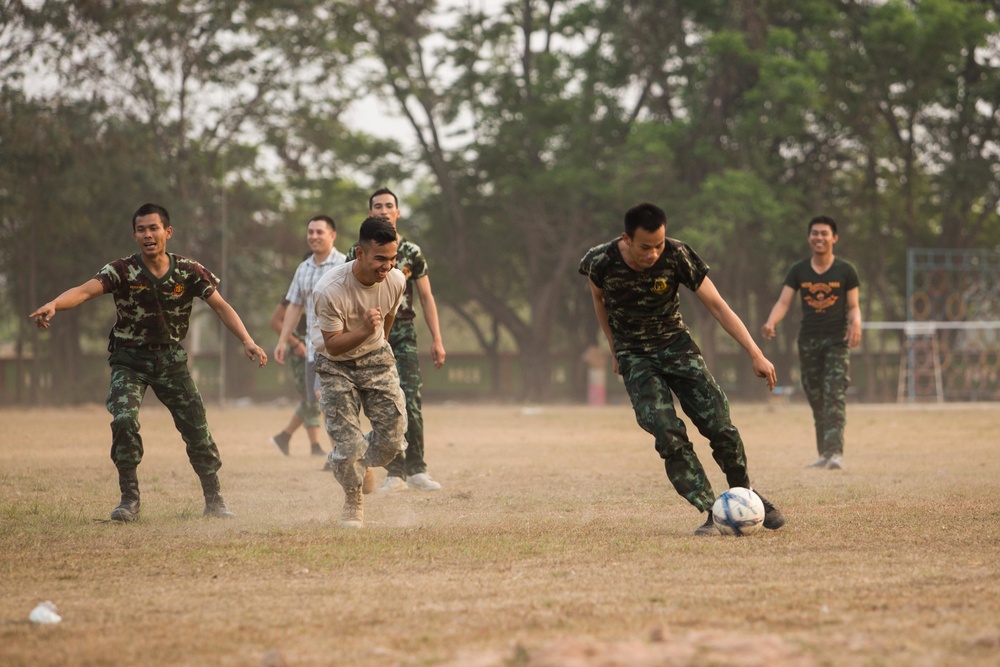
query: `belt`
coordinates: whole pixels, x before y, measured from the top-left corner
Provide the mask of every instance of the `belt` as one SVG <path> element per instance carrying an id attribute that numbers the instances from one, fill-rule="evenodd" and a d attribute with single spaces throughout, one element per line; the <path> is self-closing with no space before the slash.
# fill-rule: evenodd
<path id="1" fill-rule="evenodd" d="M 153 343 L 155 344 L 150 344 L 138 346 L 138 349 L 153 351 L 167 350 L 174 349 L 178 347 L 178 343 Z"/>

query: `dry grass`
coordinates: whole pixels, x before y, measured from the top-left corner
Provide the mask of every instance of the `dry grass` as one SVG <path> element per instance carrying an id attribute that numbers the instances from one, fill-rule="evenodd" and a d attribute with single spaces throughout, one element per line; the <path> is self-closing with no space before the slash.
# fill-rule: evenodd
<path id="1" fill-rule="evenodd" d="M 288 407 L 210 409 L 210 421 L 223 454 L 222 487 L 237 520 L 203 520 L 199 486 L 166 412 L 151 398 L 142 415 L 147 455 L 140 469 L 144 516 L 135 526 L 105 523 L 118 492 L 109 450 L 108 417 L 101 406 L 59 411 L 0 411 L 0 566 L 3 604 L 0 613 L 1 665 L 477 665 L 493 667 L 595 665 L 994 665 L 1000 663 L 1000 509 L 997 498 L 996 413 L 995 406 L 893 407 L 850 406 L 846 472 L 803 470 L 814 455 L 810 415 L 804 406 L 736 406 L 733 416 L 747 441 L 754 481 L 790 518 L 784 530 L 743 538 L 693 538 L 700 517 L 669 488 L 649 436 L 639 431 L 628 408 L 428 406 L 428 460 L 445 490 L 368 496 L 364 530 L 346 533 L 335 525 L 343 495 L 297 435 L 285 460 L 266 441 L 289 417 Z M 65 620 L 57 626 L 37 626 L 27 621 L 29 610 L 46 598 L 54 601 Z M 724 483 L 702 440 L 695 439 L 717 489 Z"/>

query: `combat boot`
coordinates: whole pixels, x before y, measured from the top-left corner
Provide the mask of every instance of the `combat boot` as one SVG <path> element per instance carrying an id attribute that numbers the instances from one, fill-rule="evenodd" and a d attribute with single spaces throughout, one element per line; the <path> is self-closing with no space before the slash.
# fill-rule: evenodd
<path id="1" fill-rule="evenodd" d="M 213 474 L 200 477 L 204 493 L 205 499 L 205 503 L 204 516 L 219 518 L 234 518 L 236 515 L 227 507 L 225 502 L 220 493 L 220 483 L 216 474 Z"/>
<path id="2" fill-rule="evenodd" d="M 113 509 L 110 516 L 111 520 L 121 522 L 133 522 L 139 518 L 140 508 L 140 496 L 136 468 L 119 469 L 119 482 L 121 493 L 121 500 L 119 505 Z"/>
<path id="3" fill-rule="evenodd" d="M 363 525 L 363 498 L 362 485 L 358 485 L 349 489 L 345 489 L 345 498 L 342 512 L 339 523 L 342 527 L 349 528 L 361 528 Z"/>
<path id="4" fill-rule="evenodd" d="M 718 535 L 719 531 L 715 525 L 713 515 L 711 509 L 707 513 L 707 520 L 694 531 L 694 535 L 701 536 L 711 536 Z"/>
<path id="5" fill-rule="evenodd" d="M 363 494 L 368 495 L 375 491 L 376 487 L 376 481 L 373 469 L 374 468 L 368 467 L 363 478 L 362 489 Z"/>
<path id="6" fill-rule="evenodd" d="M 765 510 L 765 515 L 763 525 L 766 529 L 775 530 L 779 529 L 785 525 L 786 521 L 783 513 L 764 497 L 759 494 L 759 492 L 754 491 L 761 500 Z"/>

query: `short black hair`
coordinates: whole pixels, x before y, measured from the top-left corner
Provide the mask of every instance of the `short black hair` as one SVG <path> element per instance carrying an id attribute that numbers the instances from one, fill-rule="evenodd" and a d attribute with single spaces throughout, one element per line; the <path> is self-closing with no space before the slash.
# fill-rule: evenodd
<path id="1" fill-rule="evenodd" d="M 378 216 L 376 217 L 369 217 L 364 220 L 359 229 L 359 246 L 368 243 L 373 243 L 380 246 L 390 243 L 396 242 L 397 238 L 396 230 L 386 218 Z"/>
<path id="2" fill-rule="evenodd" d="M 625 232 L 630 238 L 634 237 L 635 231 L 640 227 L 650 232 L 654 232 L 667 225 L 667 218 L 665 212 L 661 209 L 653 204 L 645 202 L 632 207 L 625 213 L 624 220 Z"/>
<path id="3" fill-rule="evenodd" d="M 307 221 L 307 225 L 314 221 L 322 221 L 326 223 L 329 227 L 331 231 L 336 232 L 336 224 L 333 218 L 329 216 L 320 214 L 322 215 L 316 215 L 312 217 Z"/>
<path id="4" fill-rule="evenodd" d="M 161 222 L 165 228 L 171 226 L 169 214 L 165 207 L 151 203 L 146 203 L 139 207 L 132 216 L 132 224 L 134 232 L 137 219 L 148 215 L 157 214 L 160 218 Z"/>
<path id="5" fill-rule="evenodd" d="M 830 226 L 831 230 L 834 235 L 838 235 L 837 224 L 830 216 L 821 215 L 815 217 L 810 220 L 806 231 L 811 231 L 812 227 L 817 224 L 825 224 Z"/>
<path id="6" fill-rule="evenodd" d="M 396 208 L 398 208 L 398 197 L 389 188 L 382 187 L 373 192 L 369 198 L 369 210 L 371 210 L 373 205 L 373 201 L 376 196 L 387 194 L 391 195 L 393 197 Z"/>

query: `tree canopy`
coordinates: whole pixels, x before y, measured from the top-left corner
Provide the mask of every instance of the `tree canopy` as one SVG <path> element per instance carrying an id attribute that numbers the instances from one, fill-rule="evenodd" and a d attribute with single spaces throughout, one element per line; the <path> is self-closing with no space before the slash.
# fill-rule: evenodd
<path id="1" fill-rule="evenodd" d="M 753 332 L 766 315 L 788 263 L 805 254 L 805 222 L 825 213 L 841 223 L 840 252 L 861 271 L 865 318 L 904 320 L 906 250 L 912 247 L 995 248 L 1000 242 L 999 16 L 995 2 L 956 0 L 743 0 L 737 3 L 697 0 L 522 0 L 452 3 L 412 0 L 306 1 L 173 0 L 166 2 L 0 2 L 0 273 L 7 287 L 3 334 L 30 343 L 23 315 L 49 296 L 92 275 L 98 263 L 130 251 L 126 217 L 141 201 L 161 199 L 186 228 L 175 249 L 231 272 L 234 304 L 249 320 L 263 323 L 302 249 L 300 222 L 321 209 L 356 225 L 370 187 L 390 185 L 410 209 L 404 233 L 421 243 L 430 260 L 438 302 L 459 314 L 486 351 L 496 352 L 498 331 L 506 333 L 521 355 L 526 399 L 546 397 L 553 354 L 579 355 L 599 338 L 586 285 L 575 266 L 587 248 L 620 235 L 623 210 L 642 200 L 654 201 L 669 213 L 668 234 L 691 243 L 712 267 L 713 280 Z M 400 144 L 376 127 L 351 126 L 346 115 L 360 99 L 371 97 L 405 123 L 413 140 Z M 51 341 L 62 361 L 98 328 L 83 311 Z M 708 356 L 727 344 L 696 306 L 684 310 Z M 792 338 L 784 334 L 780 354 L 790 355 Z"/>

